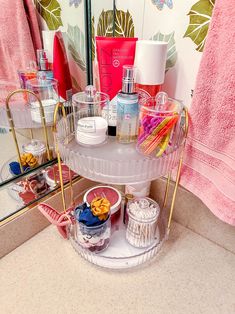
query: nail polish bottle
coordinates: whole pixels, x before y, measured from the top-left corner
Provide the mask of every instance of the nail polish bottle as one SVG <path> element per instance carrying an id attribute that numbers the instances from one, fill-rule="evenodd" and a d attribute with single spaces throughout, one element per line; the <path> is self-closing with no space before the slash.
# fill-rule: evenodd
<path id="1" fill-rule="evenodd" d="M 123 67 L 123 71 L 122 88 L 121 92 L 118 93 L 117 98 L 117 138 L 118 142 L 123 143 L 129 143 L 137 141 L 138 129 L 138 117 L 139 113 L 138 94 L 135 90 L 135 80 L 134 82 L 135 68 L 132 66 L 127 65 Z"/>

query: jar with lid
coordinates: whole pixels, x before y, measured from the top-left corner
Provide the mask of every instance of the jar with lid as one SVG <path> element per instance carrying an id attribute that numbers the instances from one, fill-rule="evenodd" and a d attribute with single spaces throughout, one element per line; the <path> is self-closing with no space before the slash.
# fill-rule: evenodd
<path id="1" fill-rule="evenodd" d="M 91 85 L 86 87 L 85 91 L 76 94 L 72 96 L 73 109 L 74 119 L 74 123 L 75 137 L 78 144 L 85 146 L 96 146 L 102 144 L 106 141 L 107 136 L 108 122 L 108 116 L 109 98 L 107 94 L 96 91 L 95 87 Z"/>
<path id="2" fill-rule="evenodd" d="M 41 101 L 44 112 L 45 118 L 46 123 L 52 123 L 54 118 L 54 112 L 56 105 L 59 101 L 58 90 L 58 81 L 54 79 L 47 79 L 45 74 L 40 74 L 37 78 L 28 80 L 26 84 L 27 89 L 33 92 L 38 96 Z M 42 116 L 39 102 L 33 94 L 29 94 L 29 101 L 32 121 L 42 124 Z"/>
<path id="3" fill-rule="evenodd" d="M 34 155 L 37 159 L 39 165 L 45 163 L 47 160 L 46 148 L 46 144 L 42 141 L 34 139 L 31 140 L 31 141 L 27 143 L 22 145 L 22 149 L 24 153 L 30 153 Z"/>
<path id="4" fill-rule="evenodd" d="M 127 209 L 128 217 L 128 221 L 126 233 L 126 238 L 129 243 L 133 246 L 139 248 L 144 248 L 152 245 L 156 239 L 157 222 L 160 212 L 160 208 L 158 204 L 153 200 L 149 198 L 136 198 L 129 202 L 128 201 Z"/>
<path id="5" fill-rule="evenodd" d="M 163 154 L 167 154 L 175 150 L 179 143 L 181 136 L 181 122 L 183 110 L 183 104 L 179 101 L 175 99 L 168 98 L 167 94 L 163 92 L 159 92 L 155 97 L 151 97 L 145 100 L 144 104 L 140 107 L 139 120 L 139 128 L 137 144 L 137 150 L 142 154 L 146 156 L 153 157 L 157 158 L 162 156 Z"/>

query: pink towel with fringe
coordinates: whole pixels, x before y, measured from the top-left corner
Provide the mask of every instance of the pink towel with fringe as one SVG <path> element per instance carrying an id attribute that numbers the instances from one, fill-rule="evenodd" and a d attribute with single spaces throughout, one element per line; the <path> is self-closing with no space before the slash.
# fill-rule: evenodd
<path id="1" fill-rule="evenodd" d="M 41 38 L 36 13 L 32 0 L 17 0 L 13 1 L 5 0 L 0 0 L 1 13 L 0 18 L 0 96 L 0 100 L 4 100 L 8 92 L 20 87 L 17 71 L 18 69 L 24 70 L 29 64 L 30 60 L 36 60 L 35 50 L 41 48 Z"/>
<path id="2" fill-rule="evenodd" d="M 183 169 L 180 183 L 189 190 L 200 198 L 215 215 L 222 220 L 232 225 L 235 225 L 235 8 L 234 1 L 228 0 L 216 0 L 213 14 L 197 78 L 196 86 L 192 103 L 190 110 L 190 122 L 189 137 L 187 143 Z"/>

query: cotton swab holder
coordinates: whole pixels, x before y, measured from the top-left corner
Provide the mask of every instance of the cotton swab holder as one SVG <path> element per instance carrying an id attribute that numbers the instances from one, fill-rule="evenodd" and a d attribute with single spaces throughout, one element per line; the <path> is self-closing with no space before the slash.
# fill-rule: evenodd
<path id="1" fill-rule="evenodd" d="M 150 246 L 154 241 L 156 237 L 157 222 L 160 212 L 160 208 L 158 204 L 153 200 L 149 198 L 136 198 L 129 202 L 127 210 L 128 218 L 128 223 L 126 233 L 126 239 L 131 245 L 135 247 L 142 248 Z"/>
<path id="2" fill-rule="evenodd" d="M 144 105 L 140 107 L 139 124 L 139 128 L 137 144 L 136 149 L 142 154 L 151 157 L 157 158 L 172 151 L 177 143 L 177 140 L 179 136 L 180 128 L 180 123 L 183 106 L 181 102 L 177 100 L 169 98 L 165 92 L 159 92 L 156 97 L 151 97 L 147 99 Z"/>

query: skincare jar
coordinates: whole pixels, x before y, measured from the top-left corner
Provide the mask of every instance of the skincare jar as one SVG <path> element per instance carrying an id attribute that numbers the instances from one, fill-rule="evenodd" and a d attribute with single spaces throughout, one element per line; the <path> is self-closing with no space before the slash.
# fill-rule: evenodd
<path id="1" fill-rule="evenodd" d="M 165 92 L 159 92 L 156 97 L 151 97 L 146 100 L 143 106 L 140 107 L 139 122 L 139 129 L 136 149 L 145 156 L 154 157 L 159 157 L 165 154 L 169 153 L 174 150 L 177 145 L 180 138 L 180 131 L 181 133 L 180 124 L 181 118 L 182 116 L 183 106 L 181 102 L 177 100 L 169 98 Z"/>
<path id="2" fill-rule="evenodd" d="M 42 123 L 43 111 L 44 111 L 44 114 L 46 123 L 52 123 L 54 118 L 54 112 L 56 105 L 59 101 L 58 92 L 58 87 L 57 80 L 53 79 L 48 79 L 44 76 L 38 77 L 38 78 L 27 81 L 26 85 L 27 89 L 35 93 L 39 97 L 40 101 L 41 99 L 42 109 L 39 102 L 34 95 L 29 94 L 29 101 L 30 105 L 31 117 L 33 121 L 38 123 Z"/>
<path id="3" fill-rule="evenodd" d="M 88 146 L 96 146 L 102 144 L 106 141 L 107 136 L 108 122 L 108 116 L 109 98 L 107 94 L 99 92 L 91 85 L 86 87 L 85 91 L 76 94 L 72 96 L 74 120 L 75 137 L 77 142 L 81 145 Z"/>
<path id="4" fill-rule="evenodd" d="M 160 212 L 160 208 L 158 204 L 153 200 L 149 198 L 136 198 L 129 202 L 128 203 L 127 207 L 128 221 L 126 233 L 126 238 L 129 243 L 133 246 L 139 248 L 144 248 L 150 246 L 156 240 L 156 236 L 157 222 Z"/>
<path id="5" fill-rule="evenodd" d="M 47 184 L 52 188 L 54 188 L 59 182 L 60 184 L 60 179 L 59 168 L 58 164 L 54 164 L 56 165 L 51 166 L 46 169 L 44 174 Z M 70 170 L 68 166 L 64 164 L 61 165 L 62 170 L 62 174 L 63 182 L 65 183 L 69 181 L 71 175 L 71 179 L 75 178 L 77 175 L 76 173 L 71 170 Z"/>
<path id="6" fill-rule="evenodd" d="M 39 165 L 45 163 L 47 159 L 46 148 L 46 146 L 44 142 L 39 140 L 34 139 L 29 142 L 30 143 L 24 144 L 22 145 L 22 149 L 24 153 L 30 153 L 34 155 L 37 159 Z"/>
<path id="7" fill-rule="evenodd" d="M 112 187 L 108 186 L 95 186 L 87 191 L 84 195 L 83 200 L 85 202 L 89 205 L 90 205 L 93 199 L 99 196 L 108 199 L 111 205 L 110 209 L 111 213 L 111 223 L 113 224 L 119 219 L 121 212 L 121 207 L 122 197 L 120 192 L 116 189 Z"/>

